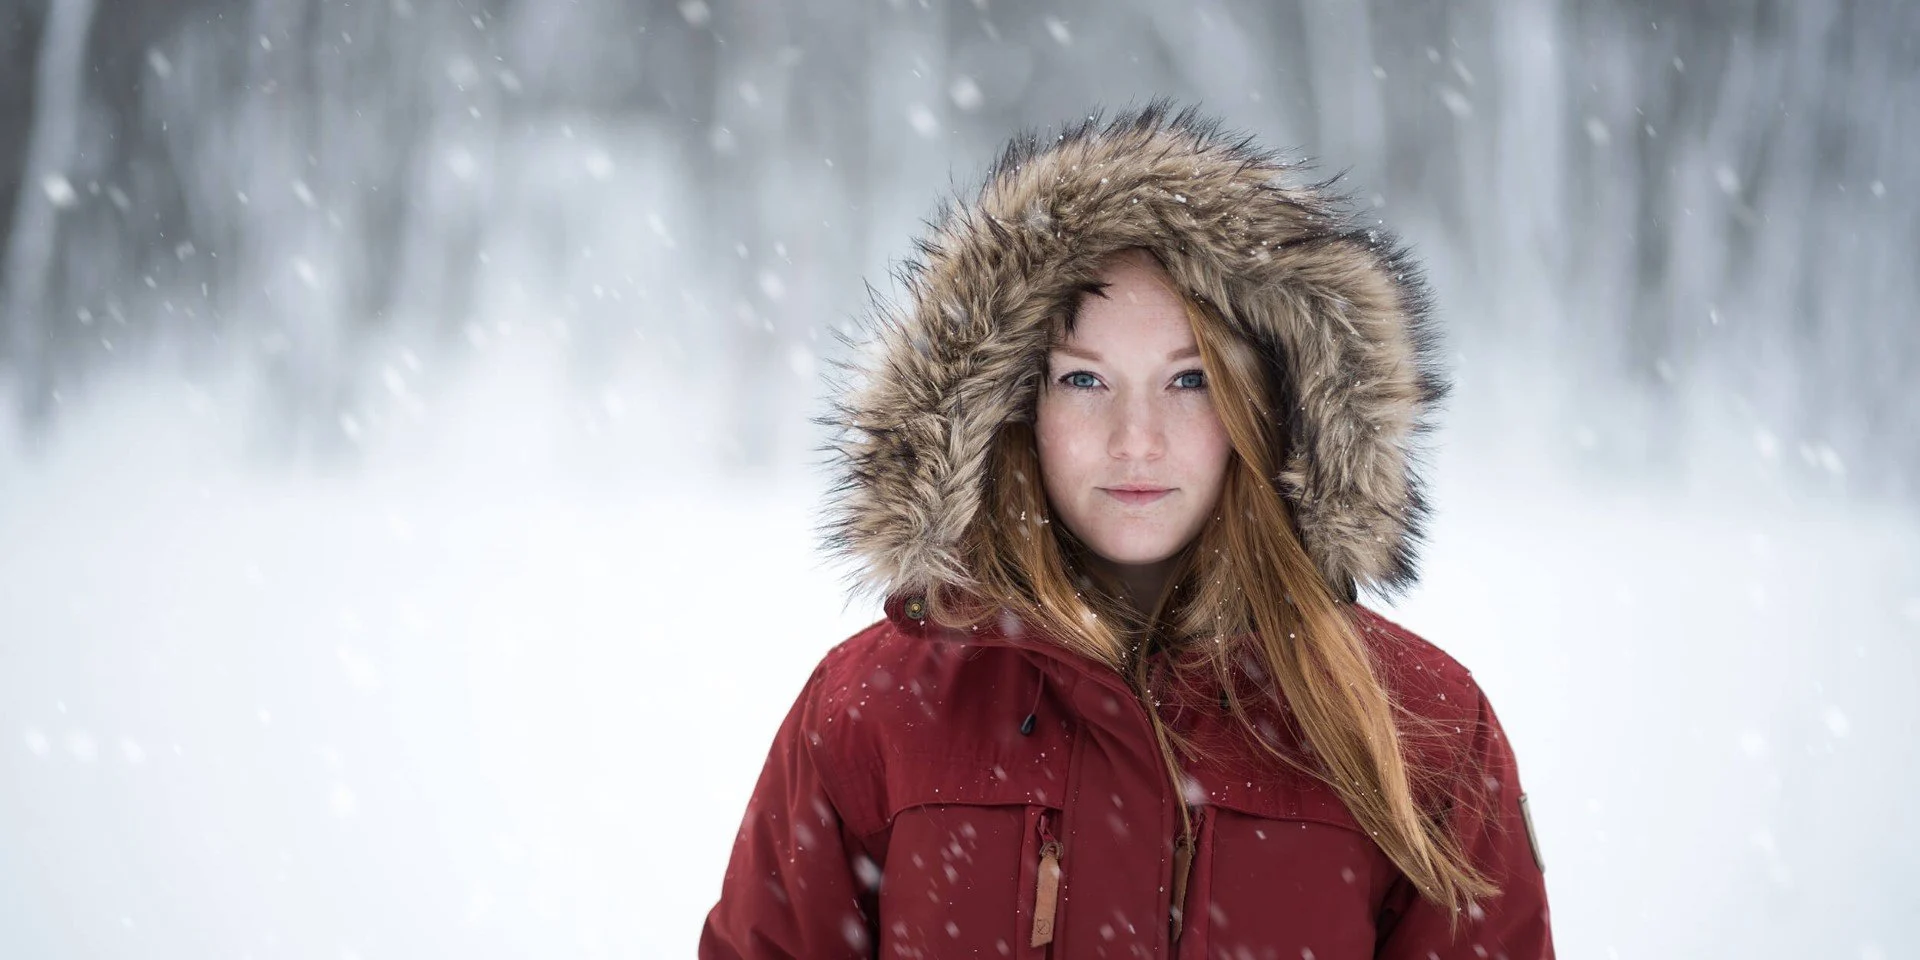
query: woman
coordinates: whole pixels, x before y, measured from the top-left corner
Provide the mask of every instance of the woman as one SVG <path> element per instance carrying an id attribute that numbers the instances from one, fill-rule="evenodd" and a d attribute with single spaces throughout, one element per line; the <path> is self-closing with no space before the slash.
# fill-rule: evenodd
<path id="1" fill-rule="evenodd" d="M 991 170 L 976 202 L 945 212 L 907 273 L 909 306 L 878 321 L 876 359 L 828 423 L 842 429 L 831 539 L 885 600 L 886 616 L 825 656 L 780 728 L 736 841 L 722 893 L 702 932 L 702 957 L 1029 957 L 1538 958 L 1553 955 L 1544 882 L 1511 747 L 1469 673 L 1440 650 L 1356 602 L 1358 588 L 1404 589 L 1426 509 L 1408 451 L 1440 393 L 1422 281 L 1395 242 L 1342 216 L 1339 198 L 1286 181 L 1287 165 L 1196 114 L 1157 102 L 1102 125 L 1092 118 L 1050 141 L 1016 140 Z"/>

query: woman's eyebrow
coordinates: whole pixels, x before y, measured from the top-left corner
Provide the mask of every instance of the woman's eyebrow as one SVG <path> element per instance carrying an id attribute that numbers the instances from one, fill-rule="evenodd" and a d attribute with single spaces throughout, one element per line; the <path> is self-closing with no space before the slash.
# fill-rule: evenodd
<path id="1" fill-rule="evenodd" d="M 1102 362 L 1103 358 L 1097 353 L 1063 345 L 1054 345 L 1052 351 L 1094 362 Z M 1198 346 L 1194 346 L 1175 351 L 1166 357 L 1168 362 L 1200 356 Z"/>

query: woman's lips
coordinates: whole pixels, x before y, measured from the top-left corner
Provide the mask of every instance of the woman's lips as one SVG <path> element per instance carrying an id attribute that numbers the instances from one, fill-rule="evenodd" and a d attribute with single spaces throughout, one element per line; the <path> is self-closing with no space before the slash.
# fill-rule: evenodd
<path id="1" fill-rule="evenodd" d="M 1173 491 L 1169 489 L 1135 490 L 1111 488 L 1100 488 L 1107 494 L 1123 503 L 1130 505 L 1142 505 L 1155 502 Z"/>

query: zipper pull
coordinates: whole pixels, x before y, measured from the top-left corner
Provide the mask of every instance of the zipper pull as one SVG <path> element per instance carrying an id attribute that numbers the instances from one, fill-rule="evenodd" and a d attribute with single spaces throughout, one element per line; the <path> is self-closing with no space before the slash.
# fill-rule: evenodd
<path id="1" fill-rule="evenodd" d="M 1059 861 L 1062 851 L 1061 843 L 1053 838 L 1044 814 L 1039 825 L 1041 844 L 1034 912 L 1034 924 L 1029 945 L 1036 947 L 1047 945 L 1053 940 L 1059 882 L 1061 874 Z"/>
<path id="2" fill-rule="evenodd" d="M 1183 929 L 1184 905 L 1193 854 L 1193 845 L 1190 838 L 1183 836 L 1175 839 L 1173 854 L 1173 867 L 1171 913 L 1172 939 L 1177 943 Z"/>

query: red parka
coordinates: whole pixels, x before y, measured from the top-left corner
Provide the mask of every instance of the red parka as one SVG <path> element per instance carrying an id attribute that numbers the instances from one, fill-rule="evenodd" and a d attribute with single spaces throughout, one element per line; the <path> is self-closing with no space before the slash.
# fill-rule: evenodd
<path id="1" fill-rule="evenodd" d="M 1502 891 L 1464 916 L 1450 938 L 1447 911 L 1422 898 L 1325 785 L 1238 748 L 1231 715 L 1192 701 L 1163 707 L 1163 720 L 1212 748 L 1205 762 L 1187 763 L 1188 796 L 1175 797 L 1143 707 L 1117 672 L 1032 635 L 948 631 L 909 617 L 895 598 L 886 618 L 833 649 L 811 676 L 779 731 L 739 832 L 720 900 L 706 920 L 699 953 L 704 958 L 980 957 L 1311 958 L 1318 960 L 1494 958 L 1533 960 L 1553 956 L 1546 897 L 1513 754 L 1490 704 L 1464 668 L 1431 644 L 1359 605 L 1352 608 L 1397 699 L 1453 733 L 1428 745 L 1452 769 L 1474 772 L 1484 789 L 1460 785 L 1467 852 Z M 1196 831 L 1177 943 L 1170 924 L 1182 801 L 1190 803 Z M 1033 947 L 1042 868 L 1051 850 L 1059 869 L 1051 944 Z"/>
<path id="2" fill-rule="evenodd" d="M 881 306 L 852 379 L 827 416 L 838 473 L 827 526 L 828 544 L 857 566 L 858 586 L 886 599 L 887 617 L 826 655 L 779 730 L 739 831 L 723 888 L 700 937 L 703 958 L 1008 957 L 1280 958 L 1284 960 L 1536 960 L 1553 955 L 1543 875 L 1512 751 L 1491 706 L 1461 664 L 1357 602 L 1362 589 L 1387 596 L 1415 581 L 1414 552 L 1428 508 L 1412 451 L 1445 387 L 1428 292 L 1409 253 L 1371 217 L 1295 174 L 1295 165 L 1201 115 L 1157 102 L 1102 124 L 1095 116 L 1052 137 L 1017 137 L 992 166 L 975 200 L 944 210 L 902 271 L 905 303 Z M 1270 460 L 1294 535 L 1369 647 L 1377 681 L 1413 717 L 1401 729 L 1420 807 L 1441 817 L 1500 893 L 1460 915 L 1457 935 L 1325 784 L 1264 754 L 1221 702 L 1249 705 L 1261 736 L 1314 766 L 1283 699 L 1243 663 L 1229 692 L 1170 682 L 1164 653 L 1148 663 L 1150 701 L 1171 730 L 1202 748 L 1170 774 L 1142 699 L 1113 667 L 1088 660 L 1013 618 L 969 632 L 930 625 L 923 600 L 935 590 L 969 587 L 967 535 L 986 507 L 996 440 L 1008 422 L 1030 422 L 1050 339 L 1115 251 L 1146 246 L 1187 298 L 1205 305 L 1267 365 L 1273 395 Z M 1252 623 L 1241 610 L 1219 622 Z"/>

